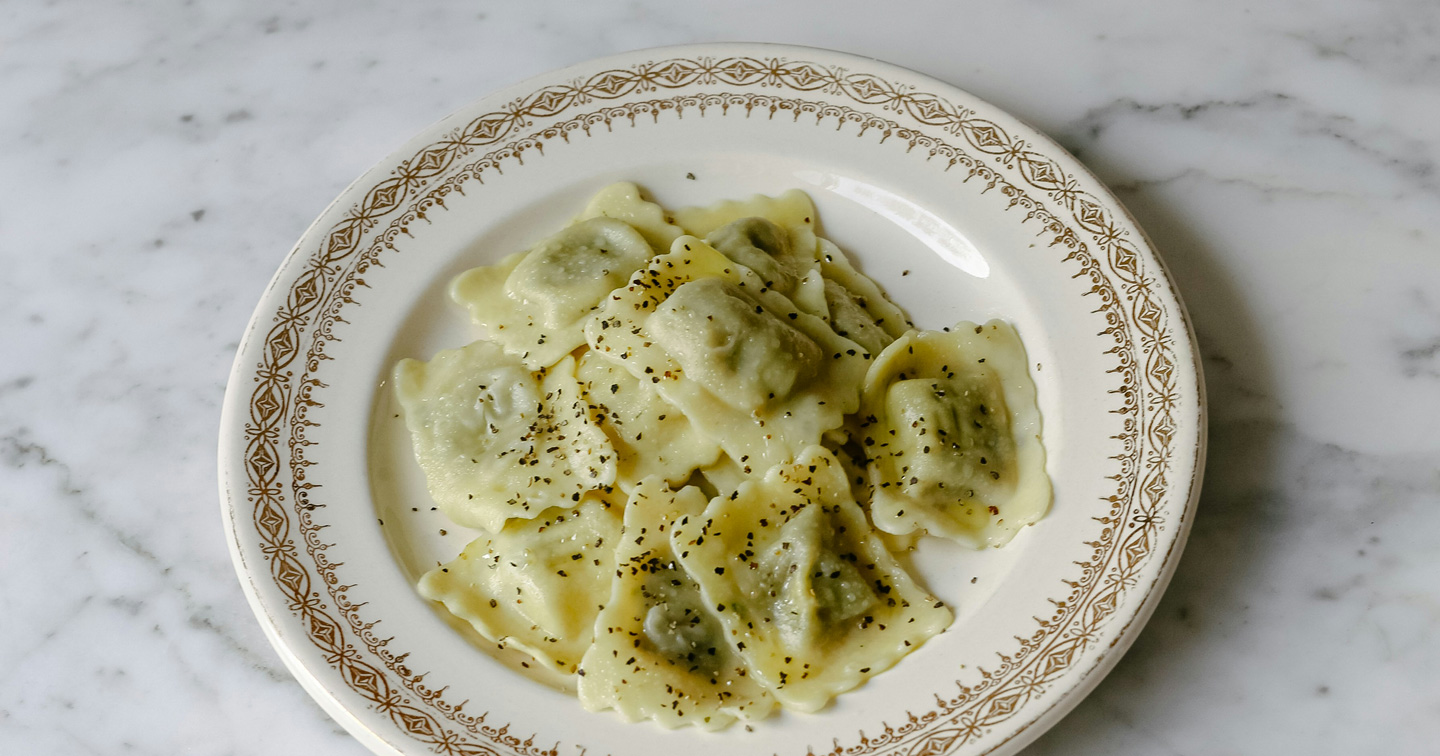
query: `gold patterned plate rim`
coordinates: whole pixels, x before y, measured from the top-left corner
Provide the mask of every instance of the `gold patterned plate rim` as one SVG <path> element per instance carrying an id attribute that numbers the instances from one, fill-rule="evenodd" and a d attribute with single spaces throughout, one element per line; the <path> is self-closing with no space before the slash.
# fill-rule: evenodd
<path id="1" fill-rule="evenodd" d="M 814 48 L 739 43 L 684 46 L 632 52 L 551 72 L 481 99 L 422 132 L 347 188 L 304 234 L 267 287 L 236 355 L 222 414 L 219 461 L 222 514 L 239 580 L 264 631 L 289 669 L 326 711 L 377 754 L 509 754 L 656 753 L 683 747 L 698 754 L 745 750 L 819 755 L 1014 753 L 1057 721 L 1105 676 L 1147 621 L 1177 564 L 1197 500 L 1206 444 L 1203 386 L 1188 317 L 1151 242 L 1121 205 L 1079 162 L 1042 134 L 987 103 L 930 77 L 875 60 Z M 848 176 L 866 174 L 907 188 L 980 240 L 1029 240 L 1020 253 L 984 253 L 1002 264 L 990 287 L 1011 276 L 1017 291 L 1039 302 L 1027 317 L 1050 328 L 1035 354 L 1059 360 L 1047 380 L 1064 402 L 1046 409 L 1057 509 L 1015 553 L 995 592 L 961 599 L 963 638 L 886 674 L 855 694 L 855 702 L 750 735 L 665 734 L 643 723 L 616 732 L 604 721 L 506 677 L 505 696 L 428 652 L 448 643 L 392 563 L 395 537 L 372 507 L 339 505 L 370 497 L 363 440 L 376 387 L 367 370 L 338 370 L 394 357 L 363 334 L 405 316 L 405 272 L 427 264 L 418 250 L 455 250 L 467 231 L 460 217 L 483 216 L 507 196 L 538 192 L 560 173 L 613 174 L 599 154 L 675 149 L 682 130 L 687 141 L 704 135 L 707 150 L 742 150 L 777 139 L 812 167 L 783 169 L 826 196 L 919 207 Z M 554 724 L 515 710 L 511 699 L 572 707 Z M 958 296 L 931 288 L 921 306 L 944 314 Z"/>

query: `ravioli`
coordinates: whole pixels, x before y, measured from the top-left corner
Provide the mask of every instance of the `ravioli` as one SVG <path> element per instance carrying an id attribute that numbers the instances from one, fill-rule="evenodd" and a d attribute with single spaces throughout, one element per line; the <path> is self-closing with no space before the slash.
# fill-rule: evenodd
<path id="1" fill-rule="evenodd" d="M 597 354 L 625 368 L 643 383 L 647 381 L 738 463 L 759 470 L 787 460 L 842 423 L 844 415 L 858 408 L 857 377 L 865 371 L 871 356 L 853 342 L 837 335 L 821 319 L 799 311 L 786 297 L 766 287 L 750 269 L 737 265 L 695 237 L 681 237 L 670 254 L 656 258 L 623 289 L 613 292 L 586 327 L 587 342 Z"/>
<path id="2" fill-rule="evenodd" d="M 866 467 L 866 459 L 863 454 L 850 451 L 853 445 L 848 443 L 837 447 L 827 441 L 826 446 L 839 463 L 849 483 L 852 496 L 861 509 L 868 513 L 873 490 Z M 893 555 L 913 550 L 924 533 L 921 529 L 905 534 L 893 534 L 877 529 L 872 528 L 873 533 Z"/>
<path id="3" fill-rule="evenodd" d="M 817 214 L 812 201 L 805 192 L 792 189 L 774 197 L 756 194 L 745 200 L 728 200 L 701 207 L 687 207 L 676 210 L 673 214 L 674 222 L 691 235 L 705 237 L 724 226 L 745 218 L 763 218 L 786 230 L 790 235 L 794 254 L 814 257 L 816 253 L 816 236 Z"/>
<path id="4" fill-rule="evenodd" d="M 456 559 L 423 575 L 418 590 L 427 599 L 442 602 L 451 613 L 471 624 L 480 635 L 502 646 L 522 650 L 551 670 L 573 674 L 592 641 L 596 618 L 609 596 L 621 526 L 618 514 L 604 498 L 590 497 L 576 509 L 552 509 L 533 520 L 513 520 L 493 536 L 481 537 L 469 544 Z"/>
<path id="5" fill-rule="evenodd" d="M 854 499 L 840 464 L 824 447 L 807 448 L 793 463 L 772 467 L 762 478 L 744 483 L 732 495 L 714 498 L 701 516 L 682 516 L 671 531 L 671 546 L 723 623 L 730 643 L 751 671 L 784 706 L 810 712 L 823 708 L 834 696 L 858 686 L 946 628 L 954 618 L 948 608 L 921 589 L 899 565 L 874 535 Z"/>
<path id="6" fill-rule="evenodd" d="M 826 302 L 829 309 L 829 321 L 836 332 L 861 344 L 876 354 L 887 345 L 914 327 L 902 310 L 891 301 L 873 280 L 856 270 L 840 249 L 828 240 L 821 238 L 818 242 L 820 269 L 824 277 Z"/>
<path id="7" fill-rule="evenodd" d="M 852 340 L 873 354 L 877 354 L 895 339 L 876 323 L 855 295 L 843 286 L 830 279 L 824 279 L 824 291 L 827 310 L 827 319 L 836 333 Z"/>
<path id="8" fill-rule="evenodd" d="M 464 348 L 439 352 L 429 363 L 403 359 L 394 368 L 393 383 L 409 429 L 417 461 L 424 472 L 431 496 L 449 518 L 462 525 L 498 532 L 508 518 L 532 518 L 551 507 L 573 507 L 586 492 L 614 485 L 616 478 L 616 454 L 606 434 L 590 422 L 588 407 L 580 397 L 573 358 L 567 358 L 540 376 L 530 373 L 519 360 L 491 342 L 477 341 Z"/>
<path id="9" fill-rule="evenodd" d="M 789 297 L 801 311 L 822 317 L 827 315 L 823 277 L 818 267 L 817 216 L 815 208 L 808 195 L 798 190 L 791 190 L 774 197 L 757 194 L 745 200 L 726 200 L 708 206 L 682 208 L 674 213 L 675 222 L 690 234 L 704 238 L 718 250 L 740 263 L 755 270 L 767 284 Z M 778 235 L 761 231 L 767 224 L 785 232 Z"/>
<path id="10" fill-rule="evenodd" d="M 581 703 L 591 711 L 613 708 L 629 721 L 650 719 L 667 728 L 689 725 L 715 730 L 740 719 L 762 719 L 772 711 L 776 702 L 749 673 L 742 658 L 726 641 L 724 628 L 703 599 L 699 587 L 678 564 L 670 544 L 670 529 L 679 517 L 698 514 L 706 507 L 706 498 L 695 486 L 672 491 L 660 477 L 642 480 L 632 492 L 624 514 L 624 527 L 615 556 L 615 574 L 608 600 L 595 625 L 595 641 L 582 659 L 577 687 Z"/>
<path id="11" fill-rule="evenodd" d="M 643 478 L 657 475 L 674 484 L 682 483 L 697 469 L 714 463 L 721 453 L 719 445 L 699 431 L 682 412 L 664 400 L 652 384 L 641 382 L 628 371 L 588 350 L 580 359 L 577 374 L 594 423 L 606 432 L 616 452 L 617 483 L 627 490 Z"/>
<path id="12" fill-rule="evenodd" d="M 824 446 L 836 459 L 840 463 L 841 469 L 849 485 L 853 499 L 864 508 L 868 505 L 871 495 L 871 488 L 866 466 L 866 458 L 861 454 L 852 451 L 854 445 L 849 443 L 835 444 L 827 440 Z"/>
<path id="13" fill-rule="evenodd" d="M 958 323 L 949 333 L 930 331 L 906 334 L 884 350 L 867 373 L 863 396 L 864 437 L 874 491 L 870 512 L 876 528 L 900 535 L 921 529 L 977 548 L 1007 544 L 1020 528 L 1041 518 L 1049 507 L 1052 494 L 1040 438 L 1041 421 L 1024 347 L 1012 326 L 994 319 L 982 326 L 967 322 Z"/>
<path id="14" fill-rule="evenodd" d="M 623 222 L 632 227 L 642 235 L 655 253 L 667 252 L 674 240 L 685 233 L 681 228 L 672 224 L 662 207 L 643 198 L 638 186 L 630 182 L 617 182 L 603 188 L 593 196 L 577 220 L 586 220 L 599 217 L 612 218 Z"/>
<path id="15" fill-rule="evenodd" d="M 819 232 L 815 206 L 800 190 L 667 212 L 632 183 L 619 181 L 596 192 L 571 224 L 530 249 L 456 277 L 449 292 L 485 330 L 485 341 L 396 365 L 393 382 L 431 497 L 452 521 L 486 531 L 455 558 L 423 575 L 418 589 L 494 643 L 530 654 L 529 668 L 571 675 L 583 706 L 670 728 L 692 726 L 707 730 L 765 718 L 778 707 L 812 712 L 885 670 L 949 626 L 954 615 L 907 573 L 905 553 L 928 533 L 977 547 L 1005 545 L 1019 528 L 1044 516 L 1051 498 L 1034 389 L 1023 345 L 1009 325 L 961 323 L 953 333 L 917 332 L 903 311 Z"/>
<path id="16" fill-rule="evenodd" d="M 722 454 L 713 464 L 700 469 L 700 472 L 715 489 L 717 495 L 727 495 L 737 489 L 739 485 L 748 480 L 749 474 L 742 466 L 727 455 Z"/>
<path id="17" fill-rule="evenodd" d="M 824 318 L 828 313 L 825 297 L 824 281 L 815 254 L 815 238 L 808 230 L 799 242 L 793 239 L 790 231 L 763 217 L 747 217 L 731 222 L 705 235 L 705 242 L 731 260 L 748 268 L 759 276 L 766 286 L 790 298 L 800 310 Z"/>
<path id="18" fill-rule="evenodd" d="M 605 217 L 595 217 L 573 224 L 527 251 L 505 258 L 495 265 L 471 269 L 452 281 L 450 289 L 452 299 L 469 310 L 473 321 L 486 329 L 487 336 L 536 370 L 552 365 L 584 342 L 584 322 L 610 291 L 621 286 L 655 254 L 642 235 L 625 222 Z"/>

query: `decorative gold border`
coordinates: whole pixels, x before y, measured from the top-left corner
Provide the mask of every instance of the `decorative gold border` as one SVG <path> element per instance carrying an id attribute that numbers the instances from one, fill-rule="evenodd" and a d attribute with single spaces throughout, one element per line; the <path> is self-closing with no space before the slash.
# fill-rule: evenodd
<path id="1" fill-rule="evenodd" d="M 1140 253 L 1099 199 L 1079 189 L 1075 177 L 998 126 L 933 95 L 871 75 L 781 58 L 669 59 L 608 71 L 569 84 L 546 87 L 469 122 L 405 160 L 332 227 L 291 285 L 266 337 L 245 428 L 247 473 L 253 520 L 273 578 L 313 642 L 349 686 L 411 736 L 438 752 L 449 754 L 553 754 L 448 704 L 378 638 L 347 596 L 313 519 L 312 484 L 306 481 L 308 411 L 321 405 L 313 394 L 324 386 L 316 377 L 343 307 L 353 304 L 360 277 L 410 224 L 481 173 L 546 142 L 615 121 L 709 107 L 815 116 L 817 124 L 828 117 L 894 138 L 968 170 L 965 180 L 977 177 L 1027 212 L 1022 222 L 1037 218 L 1091 283 L 1112 338 L 1123 427 L 1116 488 L 1101 533 L 1068 596 L 1014 654 L 951 699 L 938 699 L 936 709 L 846 747 L 836 744 L 832 754 L 945 754 L 1019 713 L 1083 655 L 1152 555 L 1166 497 L 1178 398 L 1170 322 Z M 953 145 L 881 117 L 845 106 L 759 94 L 704 94 L 643 101 L 593 110 L 502 145 L 441 180 L 465 156 L 581 104 L 697 84 L 817 91 L 902 114 L 956 136 L 1065 208 L 1099 248 L 1119 290 L 1071 228 L 986 163 Z M 319 577 L 357 639 L 398 678 L 400 688 L 348 641 L 343 625 L 329 613 L 291 539 L 279 454 L 288 418 L 292 496 L 302 538 Z M 369 249 L 355 256 L 366 233 L 403 208 Z M 307 330 L 313 329 L 300 376 L 292 369 Z M 435 714 L 484 739 L 478 743 L 445 726 Z M 1133 331 L 1138 334 L 1145 365 L 1136 364 Z M 436 186 L 406 208 L 404 202 L 438 179 Z"/>

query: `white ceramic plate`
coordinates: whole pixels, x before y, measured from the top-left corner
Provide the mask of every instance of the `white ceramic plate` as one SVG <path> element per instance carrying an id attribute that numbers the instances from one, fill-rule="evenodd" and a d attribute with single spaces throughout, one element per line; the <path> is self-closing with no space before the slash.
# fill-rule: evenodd
<path id="1" fill-rule="evenodd" d="M 556 71 L 485 98 L 429 128 L 355 182 L 309 229 L 278 271 L 244 337 L 227 391 L 220 443 L 221 498 L 235 564 L 254 611 L 288 667 L 332 716 L 378 754 L 870 754 L 1013 753 L 1060 718 L 1100 680 L 1142 627 L 1178 561 L 1198 489 L 1205 439 L 1202 389 L 1186 315 L 1146 237 L 1113 197 L 1073 158 L 1035 130 L 952 86 L 882 62 L 813 49 L 727 43 L 636 52 Z M 473 632 L 421 599 L 412 587 L 423 570 L 455 555 L 471 536 L 432 510 L 383 382 L 395 360 L 460 345 L 476 336 L 443 292 L 453 274 L 520 249 L 560 227 L 596 188 L 621 178 L 639 182 L 667 208 L 800 187 L 816 200 L 823 234 L 842 246 L 925 329 L 1000 316 L 1018 325 L 1034 365 L 1055 499 L 1050 515 L 1002 549 L 976 553 L 926 538 L 912 566 L 958 614 L 951 630 L 817 715 L 785 714 L 723 732 L 669 731 L 583 710 L 572 696 L 482 648 Z"/>

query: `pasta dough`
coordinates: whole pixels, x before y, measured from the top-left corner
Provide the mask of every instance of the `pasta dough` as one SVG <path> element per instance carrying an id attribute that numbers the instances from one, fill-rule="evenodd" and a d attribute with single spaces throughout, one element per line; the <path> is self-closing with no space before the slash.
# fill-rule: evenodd
<path id="1" fill-rule="evenodd" d="M 440 351 L 429 363 L 408 359 L 398 362 L 392 380 L 431 496 L 452 521 L 497 533 L 509 518 L 534 518 L 549 507 L 573 507 L 586 492 L 611 486 L 616 480 L 616 454 L 606 434 L 591 423 L 587 405 L 580 397 L 573 358 L 568 357 L 542 375 L 535 375 L 493 343 L 480 341 L 457 350 Z"/>
<path id="2" fill-rule="evenodd" d="M 873 534 L 855 501 L 839 462 L 822 447 L 810 447 L 792 463 L 771 468 L 763 478 L 744 483 L 732 495 L 715 498 L 700 516 L 681 517 L 672 532 L 671 543 L 687 573 L 699 583 L 706 600 L 717 612 L 736 651 L 782 704 L 803 711 L 817 711 L 836 695 L 881 672 L 951 623 L 951 611 L 916 585 Z"/>
<path id="3" fill-rule="evenodd" d="M 685 233 L 680 227 L 673 225 L 662 207 L 643 198 L 639 187 L 630 182 L 618 182 L 607 186 L 595 194 L 577 219 L 581 221 L 599 217 L 612 218 L 628 224 L 642 235 L 655 253 L 667 252 L 674 240 Z"/>
<path id="4" fill-rule="evenodd" d="M 1012 326 L 994 319 L 982 326 L 962 321 L 949 332 L 911 332 L 893 343 L 876 359 L 866 377 L 864 392 L 864 437 L 874 489 L 870 512 L 877 528 L 898 535 L 922 529 L 976 547 L 1004 545 L 1023 526 L 1039 519 L 1048 510 L 1051 494 L 1040 437 L 1041 423 L 1024 348 Z"/>
<path id="5" fill-rule="evenodd" d="M 675 219 L 688 233 L 703 238 L 722 254 L 754 271 L 768 287 L 779 291 L 792 301 L 801 311 L 824 318 L 827 314 L 824 280 L 819 268 L 815 209 L 807 194 L 791 189 L 775 198 L 756 194 L 744 201 L 724 201 L 705 207 L 683 208 L 675 212 Z"/>
<path id="6" fill-rule="evenodd" d="M 618 515 L 603 497 L 590 497 L 578 509 L 552 509 L 533 520 L 513 520 L 494 535 L 473 540 L 456 559 L 423 575 L 418 586 L 422 596 L 443 603 L 452 614 L 470 623 L 485 639 L 524 651 L 553 670 L 572 674 L 591 643 L 595 621 L 610 587 L 620 526 Z"/>
<path id="7" fill-rule="evenodd" d="M 824 280 L 814 253 L 814 236 L 807 231 L 802 241 L 793 241 L 791 232 L 763 217 L 750 217 L 736 220 L 705 235 L 705 242 L 734 262 L 741 264 L 755 273 L 766 286 L 790 298 L 801 311 L 824 318 L 828 315 L 824 292 Z"/>
<path id="8" fill-rule="evenodd" d="M 837 335 L 820 319 L 798 311 L 789 300 L 764 285 L 753 272 L 735 264 L 695 237 L 680 237 L 671 253 L 655 259 L 623 289 L 614 291 L 587 326 L 587 343 L 601 356 L 620 365 L 643 382 L 649 380 L 664 397 L 740 464 L 762 469 L 787 459 L 841 423 L 844 415 L 859 406 L 855 379 L 867 367 L 870 356 L 854 343 Z"/>
<path id="9" fill-rule="evenodd" d="M 665 401 L 651 384 L 641 382 L 624 369 L 597 355 L 594 351 L 587 351 L 580 360 L 577 374 L 594 423 L 605 431 L 616 451 L 617 483 L 627 490 L 643 478 L 658 475 L 673 484 L 683 483 L 694 470 L 714 463 L 721 453 L 720 446 L 699 431 L 681 411 Z"/>
<path id="10" fill-rule="evenodd" d="M 745 218 L 763 218 L 785 229 L 792 236 L 792 245 L 796 254 L 815 256 L 816 210 L 808 195 L 799 190 L 789 190 L 775 197 L 756 194 L 745 200 L 729 200 L 702 207 L 688 207 L 677 210 L 673 215 L 675 222 L 689 234 L 702 238 L 726 225 Z"/>
<path id="11" fill-rule="evenodd" d="M 951 624 L 952 611 L 918 585 L 895 558 L 928 532 L 977 547 L 1000 546 L 1044 513 L 1051 500 L 1034 392 L 1019 336 L 1005 323 L 962 324 L 952 333 L 916 331 L 904 312 L 819 232 L 815 207 L 802 191 L 667 211 L 627 181 L 602 187 L 568 226 L 530 249 L 456 277 L 450 293 L 485 330 L 484 340 L 395 366 L 393 382 L 430 495 L 454 522 L 486 530 L 455 558 L 424 574 L 417 589 L 495 644 L 527 653 L 543 669 L 573 675 L 582 705 L 663 726 L 714 729 L 766 717 L 778 706 L 810 712 L 890 667 Z"/>
<path id="12" fill-rule="evenodd" d="M 837 333 L 859 343 L 875 355 L 914 326 L 900 308 L 892 303 L 873 281 L 856 270 L 837 246 L 825 239 L 819 239 L 820 269 L 824 277 L 825 295 L 829 321 Z"/>
<path id="13" fill-rule="evenodd" d="M 505 258 L 497 265 L 472 269 L 453 280 L 451 298 L 468 309 L 474 322 L 486 328 L 488 336 L 535 370 L 550 366 L 584 342 L 584 324 L 589 314 L 610 291 L 622 284 L 654 254 L 642 234 L 622 221 L 597 216 L 570 226 L 527 251 Z"/>
<path id="14" fill-rule="evenodd" d="M 707 504 L 704 495 L 694 486 L 672 491 L 661 478 L 649 478 L 637 484 L 625 509 L 624 528 L 615 558 L 616 570 L 608 601 L 595 626 L 595 641 L 582 660 L 578 689 L 581 703 L 591 710 L 614 708 L 629 720 L 652 719 L 666 728 L 692 724 L 707 729 L 721 728 L 737 719 L 762 719 L 774 708 L 775 701 L 750 673 L 741 657 L 727 643 L 723 626 L 706 605 L 698 586 L 678 564 L 669 542 L 670 529 L 679 517 L 699 514 Z"/>

